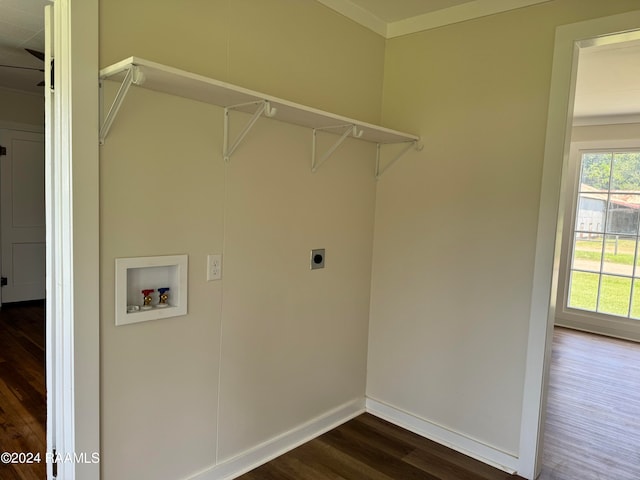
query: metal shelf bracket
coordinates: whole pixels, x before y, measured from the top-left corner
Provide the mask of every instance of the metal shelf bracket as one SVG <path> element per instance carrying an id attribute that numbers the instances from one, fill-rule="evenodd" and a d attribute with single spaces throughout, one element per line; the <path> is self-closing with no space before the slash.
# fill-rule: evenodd
<path id="1" fill-rule="evenodd" d="M 346 139 L 347 137 L 352 136 L 355 138 L 359 138 L 363 136 L 363 131 L 358 129 L 357 125 L 351 124 L 346 125 L 341 125 L 329 127 L 318 128 L 314 128 L 312 134 L 312 154 L 311 169 L 314 174 L 320 166 L 329 158 Z M 316 161 L 316 144 L 317 132 L 324 130 L 341 129 L 346 127 L 346 129 L 339 139 L 324 153 L 320 159 Z"/>
<path id="2" fill-rule="evenodd" d="M 405 155 L 411 150 L 414 149 L 417 151 L 422 151 L 424 147 L 422 143 L 416 140 L 417 141 L 406 142 L 407 144 L 405 148 L 403 149 L 385 165 L 382 169 L 380 168 L 381 152 L 381 145 L 379 142 L 377 145 L 376 158 L 376 179 L 379 179 L 383 173 L 401 158 Z"/>
<path id="3" fill-rule="evenodd" d="M 261 101 L 251 102 L 225 107 L 224 112 L 224 122 L 223 155 L 225 162 L 229 162 L 232 155 L 248 133 L 263 113 L 267 117 L 271 118 L 277 113 L 277 109 L 271 106 L 270 102 L 266 100 L 259 100 Z M 256 104 L 258 106 L 257 110 L 253 113 L 252 117 L 235 139 L 231 145 L 229 145 L 230 125 L 230 111 L 236 109 Z"/>
<path id="4" fill-rule="evenodd" d="M 99 101 L 101 123 L 99 133 L 99 141 L 100 145 L 104 144 L 105 139 L 118 112 L 126 96 L 131 85 L 143 85 L 145 80 L 145 76 L 136 65 L 131 65 L 127 70 L 124 78 L 120 86 L 112 104 L 106 116 L 102 119 L 103 105 L 104 101 L 103 94 L 103 83 L 101 79 L 100 84 L 100 103 Z"/>

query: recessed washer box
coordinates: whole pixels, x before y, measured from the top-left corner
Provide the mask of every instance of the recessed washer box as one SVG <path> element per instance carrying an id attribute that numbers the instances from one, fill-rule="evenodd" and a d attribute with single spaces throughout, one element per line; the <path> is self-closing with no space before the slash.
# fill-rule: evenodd
<path id="1" fill-rule="evenodd" d="M 187 287 L 188 271 L 188 255 L 177 255 L 123 258 L 116 258 L 115 263 L 115 322 L 117 326 L 179 316 L 187 314 L 188 291 Z M 158 289 L 169 287 L 168 294 L 168 306 L 160 306 L 159 294 Z M 150 308 L 143 308 L 144 298 L 141 290 L 154 290 L 151 294 L 152 299 Z"/>

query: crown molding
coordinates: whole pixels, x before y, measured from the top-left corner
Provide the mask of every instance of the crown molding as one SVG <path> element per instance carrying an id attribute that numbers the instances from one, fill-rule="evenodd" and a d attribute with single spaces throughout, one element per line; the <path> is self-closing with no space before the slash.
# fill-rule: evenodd
<path id="1" fill-rule="evenodd" d="M 320 3 L 352 20 L 361 25 L 386 38 L 387 38 L 387 32 L 388 24 L 363 8 L 355 4 L 349 0 L 316 0 Z"/>
<path id="2" fill-rule="evenodd" d="M 547 2 L 552 0 L 473 0 L 457 6 L 439 10 L 394 22 L 386 23 L 368 11 L 349 0 L 317 0 L 322 4 L 347 17 L 363 26 L 388 39 L 465 21 Z"/>
<path id="3" fill-rule="evenodd" d="M 386 38 L 392 38 L 465 21 L 534 5 L 548 2 L 549 0 L 476 0 L 452 7 L 413 17 L 388 24 Z"/>

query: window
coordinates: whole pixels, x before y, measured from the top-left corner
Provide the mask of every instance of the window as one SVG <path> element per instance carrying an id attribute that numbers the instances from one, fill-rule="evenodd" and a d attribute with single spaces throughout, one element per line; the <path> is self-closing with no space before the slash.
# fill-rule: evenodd
<path id="1" fill-rule="evenodd" d="M 639 245 L 640 225 L 640 150 L 598 151 L 582 152 L 580 156 L 580 168 L 574 214 L 575 222 L 572 230 L 570 262 L 566 303 L 568 308 L 640 320 L 640 249 Z"/>

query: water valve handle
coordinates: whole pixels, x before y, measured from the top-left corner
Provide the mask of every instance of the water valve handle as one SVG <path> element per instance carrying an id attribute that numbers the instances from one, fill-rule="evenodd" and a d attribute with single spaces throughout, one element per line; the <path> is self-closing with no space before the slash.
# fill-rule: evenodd
<path id="1" fill-rule="evenodd" d="M 146 289 L 141 291 L 144 296 L 143 303 L 143 307 L 141 308 L 146 309 L 151 308 L 151 302 L 152 300 L 151 293 L 154 292 L 154 289 Z"/>
<path id="2" fill-rule="evenodd" d="M 164 295 L 165 292 L 170 291 L 170 289 L 169 287 L 165 287 L 163 288 L 158 288 L 158 291 L 160 295 Z"/>

